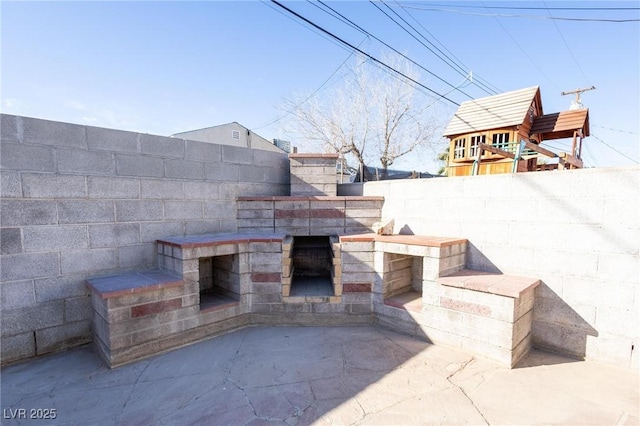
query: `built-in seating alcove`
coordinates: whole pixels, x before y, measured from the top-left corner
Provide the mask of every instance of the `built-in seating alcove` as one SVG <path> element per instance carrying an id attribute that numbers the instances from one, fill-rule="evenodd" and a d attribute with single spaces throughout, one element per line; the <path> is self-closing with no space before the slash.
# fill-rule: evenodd
<path id="1" fill-rule="evenodd" d="M 406 254 L 388 253 L 384 252 L 384 270 L 382 278 L 382 287 L 385 304 L 392 306 L 401 306 L 405 309 L 421 313 L 422 307 L 423 265 L 423 258 Z"/>
<path id="2" fill-rule="evenodd" d="M 200 309 L 204 310 L 227 304 L 231 302 L 238 302 L 240 299 L 240 287 L 239 258 L 238 253 L 218 256 L 199 258 L 199 279 Z"/>

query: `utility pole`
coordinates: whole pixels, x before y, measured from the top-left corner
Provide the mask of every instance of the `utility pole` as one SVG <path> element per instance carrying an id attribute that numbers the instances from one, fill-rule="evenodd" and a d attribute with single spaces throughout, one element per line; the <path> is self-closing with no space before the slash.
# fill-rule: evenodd
<path id="1" fill-rule="evenodd" d="M 584 92 L 596 89 L 595 85 L 591 87 L 573 90 L 574 91 L 561 92 L 561 95 L 568 95 L 575 94 L 576 96 L 575 100 L 572 101 L 570 108 L 570 110 L 580 109 L 584 108 L 580 96 Z"/>

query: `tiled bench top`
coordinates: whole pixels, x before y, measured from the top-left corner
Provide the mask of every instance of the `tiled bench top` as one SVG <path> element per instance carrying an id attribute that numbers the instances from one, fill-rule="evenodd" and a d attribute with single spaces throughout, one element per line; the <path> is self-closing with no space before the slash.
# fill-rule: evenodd
<path id="1" fill-rule="evenodd" d="M 515 276 L 492 273 L 473 270 L 464 269 L 460 271 L 444 277 L 440 277 L 438 281 L 441 285 L 466 289 L 515 298 L 519 298 L 524 292 L 540 284 L 540 280 L 527 277 Z"/>
<path id="2" fill-rule="evenodd" d="M 183 248 L 193 248 L 219 245 L 258 242 L 281 242 L 286 235 L 282 233 L 231 233 L 229 234 L 207 234 L 184 236 L 170 237 L 157 240 L 158 243 L 161 244 Z"/>
<path id="3" fill-rule="evenodd" d="M 366 234 L 346 235 L 340 236 L 340 242 L 368 242 L 372 241 L 421 246 L 432 247 L 444 247 L 456 244 L 466 243 L 467 239 L 444 237 L 440 237 L 413 235 L 379 235 L 371 233 Z"/>
<path id="4" fill-rule="evenodd" d="M 158 270 L 149 270 L 151 271 L 133 272 L 97 278 L 93 278 L 86 280 L 87 285 L 103 299 L 165 288 L 179 286 L 184 284 L 182 278 L 178 275 Z"/>

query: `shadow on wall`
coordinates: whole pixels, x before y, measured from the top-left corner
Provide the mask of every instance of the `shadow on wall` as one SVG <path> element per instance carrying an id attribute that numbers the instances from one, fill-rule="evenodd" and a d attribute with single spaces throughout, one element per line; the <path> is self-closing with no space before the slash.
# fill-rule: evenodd
<path id="1" fill-rule="evenodd" d="M 560 195 L 548 199 L 552 202 L 554 207 L 557 207 L 567 213 L 574 223 L 579 224 L 590 224 L 594 222 L 594 218 L 589 215 L 590 209 L 580 209 L 573 205 L 568 201 L 566 196 Z M 637 254 L 638 250 L 637 242 L 626 234 L 622 233 L 616 234 L 607 229 L 606 233 L 607 239 L 612 246 L 616 246 L 625 252 Z M 613 186 L 619 191 L 623 191 L 629 194 L 639 194 L 638 179 L 624 179 L 608 183 Z M 531 179 L 523 179 L 518 182 L 523 183 L 534 192 L 548 196 L 547 189 L 536 183 Z M 591 188 L 581 189 L 588 192 Z M 633 203 L 628 207 L 633 208 Z M 629 199 L 633 200 L 632 195 Z M 579 171 L 573 171 L 574 173 Z"/>
<path id="2" fill-rule="evenodd" d="M 564 356 L 571 356 L 582 361 L 586 357 L 587 336 L 597 337 L 599 332 L 588 323 L 583 317 L 564 301 L 550 288 L 543 281 L 536 289 L 532 328 L 533 346 L 540 349 L 552 352 L 560 353 Z"/>
<path id="3" fill-rule="evenodd" d="M 413 231 L 409 225 L 407 224 L 405 224 L 401 229 L 400 227 L 399 234 L 402 235 L 415 235 Z"/>
<path id="4" fill-rule="evenodd" d="M 504 273 L 472 243 L 469 241 L 467 242 L 466 263 L 466 267 L 474 270 L 493 273 Z"/>

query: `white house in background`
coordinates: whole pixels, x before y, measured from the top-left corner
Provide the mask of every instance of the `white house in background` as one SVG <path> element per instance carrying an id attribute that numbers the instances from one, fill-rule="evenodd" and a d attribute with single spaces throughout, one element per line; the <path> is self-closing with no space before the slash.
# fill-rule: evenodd
<path id="1" fill-rule="evenodd" d="M 171 137 L 218 144 L 265 150 L 269 151 L 282 153 L 284 151 L 269 141 L 236 122 L 224 124 L 201 129 L 172 134 Z"/>

